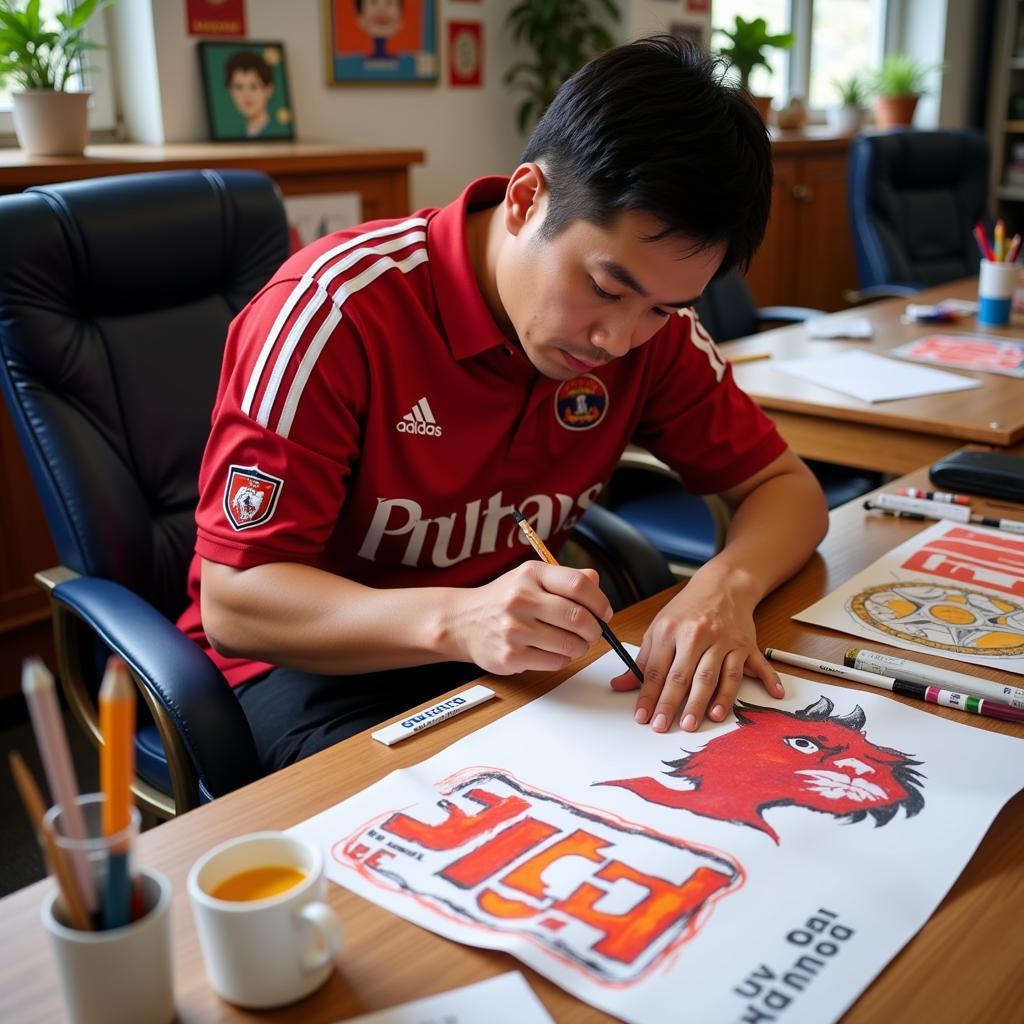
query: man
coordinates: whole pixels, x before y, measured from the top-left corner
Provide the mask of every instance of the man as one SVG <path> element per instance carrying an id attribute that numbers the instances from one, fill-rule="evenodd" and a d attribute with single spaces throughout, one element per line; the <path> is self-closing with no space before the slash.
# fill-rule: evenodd
<path id="1" fill-rule="evenodd" d="M 558 670 L 588 650 L 611 611 L 594 573 L 539 563 L 518 533 L 511 509 L 517 505 L 556 550 L 610 476 L 625 445 L 634 439 L 674 466 L 695 492 L 719 492 L 735 510 L 726 546 L 652 622 L 637 660 L 646 677 L 632 711 L 637 722 L 663 732 L 676 722 L 687 731 L 728 714 L 745 668 L 781 697 L 779 678 L 758 652 L 752 616 L 759 599 L 803 564 L 826 530 L 825 503 L 814 478 L 742 391 L 691 309 L 713 276 L 747 263 L 763 236 L 770 201 L 771 167 L 766 128 L 744 96 L 722 83 L 717 63 L 685 44 L 661 37 L 620 47 L 595 59 L 561 88 L 510 179 L 482 178 L 449 207 L 336 233 L 293 256 L 233 323 L 200 482 L 197 555 L 189 585 L 195 603 L 181 621 L 235 683 L 268 769 L 290 762 L 484 671 Z M 623 672 L 610 685 L 633 689 L 633 676 Z"/>
<path id="2" fill-rule="evenodd" d="M 265 134 L 272 125 L 268 108 L 274 91 L 273 74 L 270 66 L 263 57 L 251 51 L 238 50 L 225 63 L 225 84 L 238 111 L 245 122 L 245 136 L 252 138 Z"/>

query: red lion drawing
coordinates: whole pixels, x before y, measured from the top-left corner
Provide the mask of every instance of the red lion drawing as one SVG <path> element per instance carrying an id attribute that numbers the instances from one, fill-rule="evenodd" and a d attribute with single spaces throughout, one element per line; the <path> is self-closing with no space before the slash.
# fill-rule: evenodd
<path id="1" fill-rule="evenodd" d="M 864 734 L 866 715 L 858 705 L 846 716 L 832 716 L 834 704 L 824 696 L 803 710 L 791 713 L 737 701 L 734 713 L 740 727 L 710 741 L 705 748 L 675 761 L 662 762 L 673 769 L 665 776 L 686 781 L 686 788 L 673 788 L 650 776 L 594 783 L 626 789 L 648 801 L 762 831 L 779 844 L 778 835 L 762 816 L 771 807 L 793 805 L 817 812 L 829 813 L 852 824 L 872 815 L 877 827 L 889 823 L 902 807 L 909 818 L 923 809 L 922 774 L 914 769 L 921 764 L 902 752 L 871 743 Z"/>

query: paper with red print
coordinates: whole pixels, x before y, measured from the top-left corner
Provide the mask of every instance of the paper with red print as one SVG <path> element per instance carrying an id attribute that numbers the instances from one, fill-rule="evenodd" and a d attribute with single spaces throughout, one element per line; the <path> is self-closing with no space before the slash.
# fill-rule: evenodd
<path id="1" fill-rule="evenodd" d="M 656 734 L 632 721 L 634 694 L 613 692 L 607 683 L 622 667 L 610 652 L 545 696 L 294 828 L 323 849 L 330 878 L 383 908 L 454 941 L 508 952 L 579 998 L 628 1022 L 781 1020 L 789 1024 L 819 1024 L 836 1019 L 928 918 L 967 862 L 1000 808 L 1024 781 L 1024 742 L 945 720 L 882 696 L 784 676 L 787 698 L 776 702 L 757 683 L 745 679 L 735 713 L 694 733 Z"/>
<path id="2" fill-rule="evenodd" d="M 993 528 L 938 522 L 891 551 L 823 599 L 794 616 L 795 619 L 910 650 L 1024 675 L 1024 537 Z"/>
<path id="3" fill-rule="evenodd" d="M 889 355 L 911 360 L 962 369 L 997 373 L 1017 377 L 1024 377 L 1024 340 L 995 337 L 975 337 L 963 335 L 929 335 L 889 351 Z"/>

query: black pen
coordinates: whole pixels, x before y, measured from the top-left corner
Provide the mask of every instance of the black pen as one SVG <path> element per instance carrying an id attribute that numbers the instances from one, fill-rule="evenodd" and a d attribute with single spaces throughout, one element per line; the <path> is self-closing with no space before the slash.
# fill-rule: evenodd
<path id="1" fill-rule="evenodd" d="M 513 506 L 512 512 L 517 522 L 533 548 L 544 561 L 552 565 L 559 565 L 558 561 L 551 553 L 543 541 L 519 510 Z M 630 671 L 643 683 L 643 675 L 633 659 L 608 625 L 595 615 L 604 638 Z"/>

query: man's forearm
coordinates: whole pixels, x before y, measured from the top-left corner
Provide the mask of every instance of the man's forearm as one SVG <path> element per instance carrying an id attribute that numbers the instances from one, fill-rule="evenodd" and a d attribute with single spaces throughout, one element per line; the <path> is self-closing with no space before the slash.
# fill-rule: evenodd
<path id="1" fill-rule="evenodd" d="M 459 659 L 446 626 L 446 611 L 456 592 L 447 587 L 386 590 L 370 588 L 312 567 L 288 563 L 272 563 L 241 570 L 206 562 L 203 567 L 202 613 L 209 640 L 222 653 L 325 674 L 369 672 Z"/>

